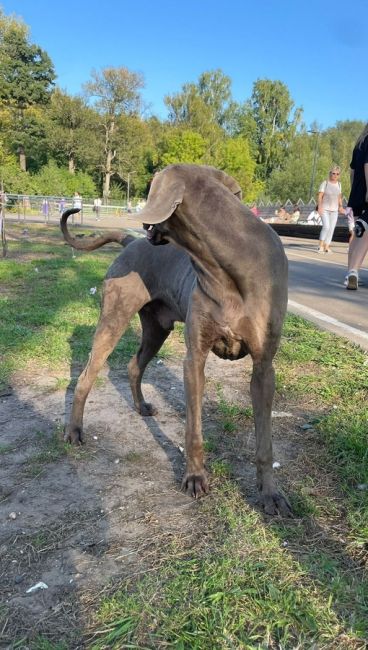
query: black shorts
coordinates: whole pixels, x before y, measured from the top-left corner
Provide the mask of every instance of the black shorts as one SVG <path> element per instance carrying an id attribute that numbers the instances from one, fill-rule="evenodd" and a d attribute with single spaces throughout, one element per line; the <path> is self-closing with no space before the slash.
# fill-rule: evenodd
<path id="1" fill-rule="evenodd" d="M 354 217 L 359 217 L 363 214 L 362 213 L 368 210 L 368 205 L 367 203 L 363 203 L 362 205 L 356 206 L 349 205 L 348 207 L 351 207 L 353 211 Z"/>

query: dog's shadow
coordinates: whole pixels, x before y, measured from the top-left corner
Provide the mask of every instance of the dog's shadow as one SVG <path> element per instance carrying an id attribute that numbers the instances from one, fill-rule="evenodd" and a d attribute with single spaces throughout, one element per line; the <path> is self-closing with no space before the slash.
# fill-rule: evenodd
<path id="1" fill-rule="evenodd" d="M 129 384 L 127 365 L 129 361 L 139 348 L 140 342 L 140 335 L 131 324 L 107 361 L 108 369 L 108 378 L 111 383 L 128 409 L 134 412 L 134 405 Z M 65 406 L 66 420 L 69 420 L 72 400 L 78 378 L 87 362 L 92 343 L 95 326 L 77 326 L 69 340 L 71 351 L 70 381 L 65 394 Z M 154 377 L 155 371 L 154 365 L 158 360 L 156 356 L 147 367 L 144 377 L 144 382 L 155 384 L 155 389 L 160 392 L 163 400 L 183 422 L 183 431 L 185 413 L 184 390 L 170 390 L 169 386 L 175 385 L 177 387 L 178 378 L 171 372 L 164 362 L 160 363 L 159 376 L 159 381 Z M 183 454 L 178 445 L 162 429 L 156 417 L 149 416 L 141 418 L 153 438 L 163 450 L 171 466 L 175 482 L 179 487 L 184 470 L 184 459 Z M 170 398 L 168 401 L 168 391 L 170 391 Z M 88 399 L 85 407 L 88 409 Z M 163 384 L 159 383 L 162 378 Z"/>

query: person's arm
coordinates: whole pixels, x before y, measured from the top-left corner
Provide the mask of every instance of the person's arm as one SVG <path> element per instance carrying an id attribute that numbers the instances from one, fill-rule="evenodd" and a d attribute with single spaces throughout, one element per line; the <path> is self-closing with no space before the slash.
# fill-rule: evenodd
<path id="1" fill-rule="evenodd" d="M 368 163 L 365 163 L 364 166 L 364 170 L 366 185 L 366 193 L 365 200 L 368 204 Z"/>
<path id="2" fill-rule="evenodd" d="M 341 190 L 338 199 L 338 210 L 340 214 L 345 214 L 345 211 L 343 207 L 342 200 L 342 195 Z"/>
<path id="3" fill-rule="evenodd" d="M 323 190 L 318 193 L 318 203 L 317 210 L 320 215 L 321 215 L 323 211 L 322 202 L 324 194 Z"/>

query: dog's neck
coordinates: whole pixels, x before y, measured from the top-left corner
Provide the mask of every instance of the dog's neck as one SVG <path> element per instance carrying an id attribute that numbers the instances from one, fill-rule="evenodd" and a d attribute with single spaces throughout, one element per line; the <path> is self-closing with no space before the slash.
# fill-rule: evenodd
<path id="1" fill-rule="evenodd" d="M 188 208 L 183 209 L 179 206 L 168 222 L 169 230 L 169 240 L 175 245 L 185 250 L 191 257 L 199 285 L 208 296 L 212 296 L 217 302 L 220 295 L 238 293 L 243 274 L 242 267 L 242 260 L 234 259 L 235 251 L 239 251 L 239 246 L 245 250 L 240 242 L 243 238 L 244 222 L 232 223 L 230 228 L 225 219 L 222 223 L 216 222 L 216 236 L 212 235 L 213 224 L 188 218 Z"/>

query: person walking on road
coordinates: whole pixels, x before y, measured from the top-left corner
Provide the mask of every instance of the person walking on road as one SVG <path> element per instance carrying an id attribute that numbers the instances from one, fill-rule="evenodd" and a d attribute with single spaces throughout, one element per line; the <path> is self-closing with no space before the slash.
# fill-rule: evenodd
<path id="1" fill-rule="evenodd" d="M 100 219 L 101 209 L 102 205 L 102 201 L 100 197 L 98 197 L 94 199 L 93 208 L 94 214 L 95 212 L 96 221 L 99 221 Z"/>
<path id="2" fill-rule="evenodd" d="M 74 193 L 73 202 L 73 208 L 76 208 L 80 210 L 82 209 L 82 198 L 78 191 Z"/>
<path id="3" fill-rule="evenodd" d="M 328 179 L 323 181 L 319 189 L 318 198 L 318 212 L 322 219 L 322 226 L 320 234 L 320 238 L 318 252 L 332 253 L 330 246 L 336 225 L 339 212 L 343 214 L 341 186 L 339 179 L 340 175 L 340 167 L 335 165 L 330 170 Z"/>
<path id="4" fill-rule="evenodd" d="M 351 189 L 348 201 L 348 205 L 353 211 L 354 216 L 362 220 L 362 224 L 366 223 L 368 228 L 368 122 L 358 138 L 354 148 L 350 165 L 350 169 Z M 354 290 L 358 290 L 359 278 L 359 271 L 363 263 L 368 250 L 368 230 L 364 227 L 362 233 L 356 232 L 349 246 L 348 261 L 348 273 L 345 279 L 345 285 L 347 289 Z"/>

